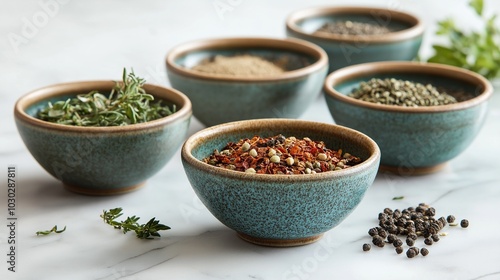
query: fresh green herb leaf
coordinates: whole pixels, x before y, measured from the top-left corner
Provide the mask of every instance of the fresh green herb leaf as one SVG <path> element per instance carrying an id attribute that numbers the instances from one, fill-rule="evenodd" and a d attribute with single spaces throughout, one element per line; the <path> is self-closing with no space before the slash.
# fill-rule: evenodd
<path id="1" fill-rule="evenodd" d="M 494 15 L 489 18 L 484 17 L 483 13 L 484 5 L 483 0 L 471 0 L 468 5 L 473 8 L 475 12 L 483 21 L 483 28 L 482 32 L 467 32 L 460 30 L 452 19 L 446 19 L 438 22 L 438 28 L 436 34 L 440 36 L 444 36 L 448 38 L 448 45 L 433 45 L 434 53 L 427 61 L 430 62 L 446 64 L 461 67 L 475 72 L 489 79 L 500 78 L 500 28 L 496 21 L 497 16 Z"/>
<path id="2" fill-rule="evenodd" d="M 398 197 L 393 197 L 392 200 L 400 200 L 404 199 L 404 196 L 396 196 Z"/>
<path id="3" fill-rule="evenodd" d="M 164 230 L 170 229 L 170 227 L 159 223 L 159 221 L 152 217 L 146 224 L 139 224 L 138 222 L 140 218 L 136 216 L 127 217 L 125 220 L 120 222 L 116 221 L 118 217 L 122 216 L 122 208 L 115 208 L 108 210 L 103 210 L 103 214 L 99 215 L 104 221 L 104 222 L 112 226 L 116 229 L 121 229 L 124 234 L 130 231 L 134 231 L 137 237 L 141 239 L 151 239 L 155 237 L 160 237 L 159 231 Z"/>
<path id="4" fill-rule="evenodd" d="M 80 126 L 120 126 L 146 122 L 158 119 L 173 114 L 176 110 L 176 105 L 169 106 L 162 104 L 161 100 L 153 103 L 154 97 L 146 92 L 143 87 L 145 80 L 136 76 L 133 71 L 129 75 L 125 69 L 123 69 L 123 82 L 116 82 L 115 86 L 107 96 L 97 91 L 92 91 L 86 94 L 81 94 L 74 98 L 71 98 L 64 101 L 58 101 L 53 104 L 49 102 L 45 108 L 38 112 L 37 118 L 47 121 L 62 124 Z"/>
<path id="5" fill-rule="evenodd" d="M 36 234 L 37 236 L 42 235 L 47 235 L 51 233 L 56 233 L 58 234 L 64 232 L 66 229 L 66 225 L 63 229 L 59 230 L 57 229 L 57 225 L 55 225 L 52 229 L 43 231 L 37 231 Z"/>

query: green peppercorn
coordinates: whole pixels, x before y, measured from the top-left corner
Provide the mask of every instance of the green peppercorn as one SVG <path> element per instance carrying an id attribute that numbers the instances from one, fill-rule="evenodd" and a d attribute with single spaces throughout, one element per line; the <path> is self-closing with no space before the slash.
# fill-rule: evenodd
<path id="1" fill-rule="evenodd" d="M 469 221 L 466 219 L 462 219 L 460 224 L 462 228 L 467 228 L 469 225 Z"/>
<path id="2" fill-rule="evenodd" d="M 371 245 L 366 243 L 364 243 L 362 249 L 363 247 L 363 251 L 370 251 L 371 247 Z"/>

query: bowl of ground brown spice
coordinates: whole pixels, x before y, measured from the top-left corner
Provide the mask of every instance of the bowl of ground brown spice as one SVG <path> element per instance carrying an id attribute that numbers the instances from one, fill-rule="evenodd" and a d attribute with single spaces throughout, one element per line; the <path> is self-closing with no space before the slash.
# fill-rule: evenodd
<path id="1" fill-rule="evenodd" d="M 227 123 L 206 128 L 189 137 L 181 149 L 181 157 L 185 172 L 192 187 L 199 198 L 212 214 L 225 225 L 235 231 L 240 238 L 252 243 L 268 246 L 282 247 L 303 245 L 318 241 L 325 232 L 335 227 L 348 217 L 361 201 L 376 176 L 380 158 L 380 151 L 375 142 L 365 135 L 352 129 L 331 124 L 291 119 L 260 119 Z"/>
<path id="2" fill-rule="evenodd" d="M 431 173 L 442 169 L 448 161 L 456 157 L 468 147 L 479 132 L 486 116 L 489 98 L 494 89 L 488 80 L 476 73 L 457 67 L 438 64 L 409 62 L 374 62 L 351 66 L 335 71 L 327 77 L 324 88 L 326 101 L 335 123 L 349 127 L 365 133 L 377 142 L 382 152 L 381 168 L 402 175 L 411 175 Z"/>
<path id="3" fill-rule="evenodd" d="M 303 39 L 318 45 L 326 51 L 330 59 L 330 72 L 346 66 L 367 62 L 382 61 L 409 61 L 416 58 L 421 45 L 424 31 L 423 22 L 417 17 L 409 13 L 390 9 L 371 7 L 359 7 L 340 6 L 336 7 L 322 7 L 303 9 L 290 14 L 286 21 L 286 30 L 288 37 Z"/>
<path id="4" fill-rule="evenodd" d="M 252 38 L 225 38 L 221 39 L 210 39 L 184 43 L 172 49 L 167 56 L 166 64 L 169 81 L 173 87 L 182 91 L 189 97 L 193 105 L 193 114 L 203 125 L 210 126 L 227 122 L 250 119 L 271 118 L 298 118 L 318 96 L 327 73 L 328 63 L 328 57 L 322 49 L 310 43 L 295 39 Z"/>

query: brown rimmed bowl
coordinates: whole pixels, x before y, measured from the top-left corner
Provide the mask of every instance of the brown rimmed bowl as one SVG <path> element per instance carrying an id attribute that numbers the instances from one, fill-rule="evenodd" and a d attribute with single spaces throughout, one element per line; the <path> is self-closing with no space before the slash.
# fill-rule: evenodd
<path id="1" fill-rule="evenodd" d="M 236 231 L 241 238 L 249 242 L 265 246 L 284 247 L 308 244 L 319 240 L 323 234 L 341 223 L 358 205 L 376 176 L 380 158 L 380 152 L 376 143 L 365 135 L 352 129 L 332 124 L 288 119 L 263 119 L 233 122 L 206 128 L 189 137 L 181 149 L 182 162 L 189 181 L 196 194 L 212 214 L 226 226 Z M 361 158 L 364 162 L 346 169 L 313 174 L 288 175 L 252 174 L 213 166 L 201 161 L 216 150 L 220 150 L 228 143 L 255 136 L 268 137 L 281 134 L 287 137 L 294 136 L 298 138 L 308 137 L 315 141 L 324 141 L 326 147 L 334 150 L 341 149 Z"/>
<path id="2" fill-rule="evenodd" d="M 35 117 L 39 110 L 46 106 L 48 101 L 54 102 L 97 90 L 103 93 L 110 92 L 115 85 L 114 81 L 86 81 L 51 85 L 31 92 L 21 97 L 15 105 L 14 114 L 17 127 L 24 143 L 37 162 L 50 174 L 61 181 L 67 189 L 79 193 L 94 195 L 110 195 L 128 192 L 139 188 L 165 165 L 185 140 L 192 113 L 191 104 L 188 98 L 179 91 L 149 84 L 143 85 L 146 92 L 154 96 L 156 100 L 162 100 L 169 105 L 175 104 L 178 110 L 169 116 L 149 122 L 124 126 L 104 127 L 85 127 L 57 124 L 41 120 Z"/>
<path id="3" fill-rule="evenodd" d="M 431 173 L 440 170 L 450 160 L 457 156 L 467 148 L 478 134 L 485 119 L 488 105 L 488 100 L 492 94 L 493 88 L 489 81 L 476 73 L 457 67 L 428 63 L 404 62 L 374 62 L 347 67 L 331 73 L 326 79 L 324 89 L 327 104 L 335 123 L 355 129 L 366 134 L 376 141 L 381 150 L 381 168 L 402 175 L 413 175 Z M 358 87 L 361 82 L 370 80 L 372 78 L 393 78 L 434 85 L 452 95 L 459 93 L 468 95 L 471 99 L 453 104 L 437 106 L 405 107 L 372 103 L 347 96 L 353 89 Z"/>
<path id="4" fill-rule="evenodd" d="M 210 126 L 227 122 L 250 119 L 271 118 L 298 118 L 318 96 L 327 73 L 328 61 L 326 53 L 320 48 L 310 43 L 301 40 L 291 39 L 256 38 L 223 38 L 201 40 L 182 44 L 172 49 L 167 55 L 166 64 L 169 81 L 173 87 L 180 90 L 188 96 L 192 102 L 194 116 L 206 126 Z M 204 73 L 191 68 L 206 59 L 210 59 L 217 55 L 232 56 L 245 54 L 257 56 L 280 65 L 286 70 L 284 73 L 272 76 L 236 76 Z"/>
<path id="5" fill-rule="evenodd" d="M 300 10 L 289 15 L 286 21 L 286 36 L 305 40 L 315 44 L 324 49 L 329 57 L 329 72 L 351 65 L 362 63 L 380 61 L 410 61 L 417 57 L 422 41 L 424 30 L 424 26 L 421 20 L 410 13 L 383 8 L 356 6 L 340 6 L 336 7 L 319 7 Z M 315 31 L 328 22 L 337 22 L 340 21 L 355 21 L 389 28 L 391 32 L 383 35 L 342 35 Z"/>

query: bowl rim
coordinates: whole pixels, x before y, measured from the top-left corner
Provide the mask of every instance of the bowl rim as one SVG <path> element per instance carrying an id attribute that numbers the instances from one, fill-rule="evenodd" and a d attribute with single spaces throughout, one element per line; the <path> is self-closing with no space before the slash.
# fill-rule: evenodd
<path id="1" fill-rule="evenodd" d="M 388 43 L 407 40 L 423 35 L 425 29 L 423 21 L 418 17 L 410 13 L 392 9 L 366 6 L 332 6 L 327 7 L 316 7 L 298 10 L 290 14 L 286 20 L 286 31 L 297 34 L 309 40 L 313 39 L 360 44 L 361 43 L 379 44 L 384 43 Z M 399 31 L 391 32 L 382 36 L 364 35 L 345 35 L 333 34 L 325 32 L 320 32 L 316 34 L 305 32 L 296 24 L 299 21 L 320 16 L 340 14 L 373 15 L 373 13 L 384 13 L 390 13 L 390 17 L 402 22 L 412 24 L 412 26 Z"/>
<path id="2" fill-rule="evenodd" d="M 353 129 L 347 127 L 334 124 L 295 119 L 270 118 L 266 119 L 246 120 L 226 123 L 206 128 L 195 133 L 186 140 L 181 149 L 181 158 L 189 164 L 199 170 L 203 170 L 208 173 L 228 178 L 250 181 L 271 182 L 281 182 L 285 181 L 292 182 L 304 182 L 328 180 L 333 180 L 337 178 L 362 172 L 370 168 L 380 160 L 380 150 L 375 141 L 365 134 Z M 214 137 L 228 132 L 237 131 L 241 131 L 254 126 L 264 127 L 269 126 L 277 127 L 290 126 L 291 124 L 302 126 L 308 129 L 319 131 L 335 130 L 337 134 L 349 135 L 360 138 L 359 142 L 362 142 L 371 153 L 369 157 L 359 164 L 343 170 L 310 174 L 253 174 L 240 171 L 230 170 L 210 165 L 199 160 L 192 155 L 192 149 L 202 144 L 202 139 L 206 137 Z M 312 139 L 318 141 L 322 139 Z"/>
<path id="3" fill-rule="evenodd" d="M 493 93 L 493 87 L 487 79 L 477 73 L 458 67 L 435 63 L 402 61 L 388 62 L 384 61 L 359 64 L 346 67 L 335 71 L 328 75 L 325 80 L 323 88 L 326 95 L 335 99 L 355 106 L 368 108 L 380 111 L 385 111 L 405 113 L 434 113 L 461 110 L 473 107 L 488 100 Z M 377 104 L 349 97 L 337 91 L 334 87 L 340 83 L 347 81 L 351 79 L 376 74 L 389 74 L 392 73 L 407 73 L 430 74 L 447 78 L 465 81 L 482 88 L 481 93 L 474 97 L 465 101 L 452 104 L 432 106 L 410 107 L 405 107 L 393 105 Z"/>
<path id="4" fill-rule="evenodd" d="M 223 38 L 202 39 L 183 43 L 176 46 L 170 50 L 166 57 L 166 69 L 180 75 L 192 78 L 216 81 L 239 82 L 247 83 L 268 82 L 282 81 L 296 79 L 318 71 L 328 67 L 328 57 L 325 51 L 318 46 L 307 41 L 294 38 L 286 38 L 280 39 L 276 38 L 256 37 L 227 37 Z M 248 77 L 217 74 L 212 74 L 196 71 L 179 66 L 175 61 L 179 56 L 188 54 L 193 51 L 210 50 L 230 49 L 233 48 L 265 48 L 292 51 L 312 56 L 317 60 L 310 65 L 294 70 L 271 76 Z"/>
<path id="5" fill-rule="evenodd" d="M 175 89 L 152 84 L 145 84 L 143 88 L 150 94 L 154 96 L 177 104 L 180 108 L 174 113 L 165 117 L 147 122 L 122 126 L 114 126 L 96 127 L 67 125 L 54 123 L 42 120 L 27 114 L 25 110 L 36 103 L 59 96 L 67 96 L 77 92 L 89 92 L 93 90 L 111 90 L 116 83 L 115 81 L 107 80 L 93 80 L 91 81 L 79 81 L 54 84 L 33 90 L 20 97 L 16 102 L 14 109 L 14 114 L 16 121 L 21 121 L 33 126 L 56 131 L 69 132 L 94 133 L 111 133 L 134 132 L 150 129 L 156 129 L 183 119 L 188 118 L 192 115 L 192 107 L 191 102 L 187 96 Z"/>

